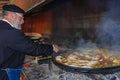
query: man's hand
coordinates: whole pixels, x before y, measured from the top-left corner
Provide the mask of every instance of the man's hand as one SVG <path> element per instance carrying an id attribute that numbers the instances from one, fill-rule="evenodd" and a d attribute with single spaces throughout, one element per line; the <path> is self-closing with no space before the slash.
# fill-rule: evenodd
<path id="1" fill-rule="evenodd" d="M 54 44 L 53 45 L 53 51 L 57 53 L 59 50 L 59 49 L 58 45 Z"/>

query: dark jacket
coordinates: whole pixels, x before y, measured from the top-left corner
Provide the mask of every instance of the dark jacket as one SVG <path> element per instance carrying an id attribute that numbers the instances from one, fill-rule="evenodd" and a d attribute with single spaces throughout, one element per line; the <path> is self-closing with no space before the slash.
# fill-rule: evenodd
<path id="1" fill-rule="evenodd" d="M 0 23 L 0 69 L 9 68 L 13 68 L 23 64 L 25 56 L 26 55 L 36 56 L 41 55 L 48 54 L 48 55 L 52 53 L 53 52 L 53 48 L 52 45 L 42 44 L 41 45 L 33 42 L 33 41 L 27 38 L 22 31 L 19 30 L 14 28 L 9 24 L 6 22 L 1 20 Z M 0 80 L 5 80 L 5 78 L 3 79 L 1 77 L 3 77 L 6 75 L 0 72 L 0 79 Z"/>

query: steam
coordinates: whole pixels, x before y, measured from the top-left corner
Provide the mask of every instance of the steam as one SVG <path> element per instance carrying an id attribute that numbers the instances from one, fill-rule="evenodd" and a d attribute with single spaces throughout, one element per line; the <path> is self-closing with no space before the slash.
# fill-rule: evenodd
<path id="1" fill-rule="evenodd" d="M 93 43 L 93 42 L 89 40 L 87 41 L 82 38 L 79 42 L 78 45 L 79 45 L 78 49 L 83 49 L 81 50 L 86 49 L 94 49 L 92 48 L 96 49 L 97 47 L 96 43 Z"/>
<path id="2" fill-rule="evenodd" d="M 90 40 L 86 41 L 83 39 L 79 40 L 78 47 L 78 48 L 82 49 L 95 48 L 106 48 L 110 50 L 113 50 L 120 51 L 120 0 L 106 0 L 106 5 L 107 3 L 106 7 L 106 11 L 101 14 L 101 19 L 99 23 L 97 24 L 96 29 L 96 33 L 98 44 L 91 42 Z"/>
<path id="3" fill-rule="evenodd" d="M 109 0 L 107 3 L 107 11 L 103 14 L 100 22 L 97 26 L 96 34 L 98 38 L 99 44 L 100 42 L 101 47 L 103 47 L 115 50 L 120 50 L 120 0 Z"/>

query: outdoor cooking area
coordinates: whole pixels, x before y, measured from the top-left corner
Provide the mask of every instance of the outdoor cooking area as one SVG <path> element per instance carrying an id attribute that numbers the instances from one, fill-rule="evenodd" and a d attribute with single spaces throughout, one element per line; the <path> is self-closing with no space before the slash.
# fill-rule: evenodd
<path id="1" fill-rule="evenodd" d="M 41 10 L 44 14 L 46 10 L 46 12 L 47 18 L 51 15 L 52 15 L 52 24 L 50 24 L 50 21 L 48 20 L 49 24 L 48 25 L 52 25 L 52 26 L 53 27 L 49 26 L 49 30 L 44 31 L 40 31 L 42 32 L 38 37 L 30 36 L 32 37 L 28 37 L 35 42 L 37 42 L 40 44 L 51 44 L 55 43 L 59 45 L 59 51 L 58 53 L 54 53 L 53 52 L 51 56 L 44 55 L 46 56 L 42 56 L 36 57 L 26 56 L 25 63 L 29 65 L 25 65 L 23 70 L 24 74 L 24 80 L 120 80 L 120 9 L 120 1 L 118 0 L 109 0 L 111 1 L 105 0 L 75 0 L 77 1 L 72 0 L 68 0 L 64 1 L 63 0 L 59 2 L 56 1 L 52 4 L 47 5 L 43 10 Z M 39 32 L 39 30 L 38 29 L 34 29 L 29 26 L 30 30 L 25 29 L 26 21 L 23 27 L 23 31 L 26 32 L 30 32 L 30 31 L 34 32 L 35 30 Z M 34 15 L 32 15 L 32 17 L 27 16 L 27 20 L 35 17 L 36 21 L 38 18 Z M 45 19 L 43 19 L 43 23 L 45 23 Z M 43 27 L 42 27 L 41 29 L 48 29 Z M 29 15 L 32 11 L 28 13 Z M 46 33 L 48 34 L 44 34 L 44 32 Z M 44 17 L 46 18 L 45 14 Z"/>

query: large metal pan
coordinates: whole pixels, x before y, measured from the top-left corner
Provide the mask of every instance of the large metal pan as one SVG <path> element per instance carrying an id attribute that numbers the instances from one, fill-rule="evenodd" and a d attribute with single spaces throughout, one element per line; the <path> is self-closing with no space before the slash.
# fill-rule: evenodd
<path id="1" fill-rule="evenodd" d="M 74 72 L 82 73 L 86 73 L 99 74 L 109 74 L 114 73 L 120 71 L 120 66 L 107 67 L 103 68 L 86 68 L 78 67 L 70 66 L 62 64 L 57 61 L 56 62 L 56 57 L 62 54 L 63 55 L 68 55 L 68 52 L 70 51 L 63 51 L 56 54 L 53 54 L 53 58 L 51 59 L 53 59 L 53 63 L 58 67 L 63 70 L 68 71 L 66 72 L 71 72 L 76 73 Z"/>

